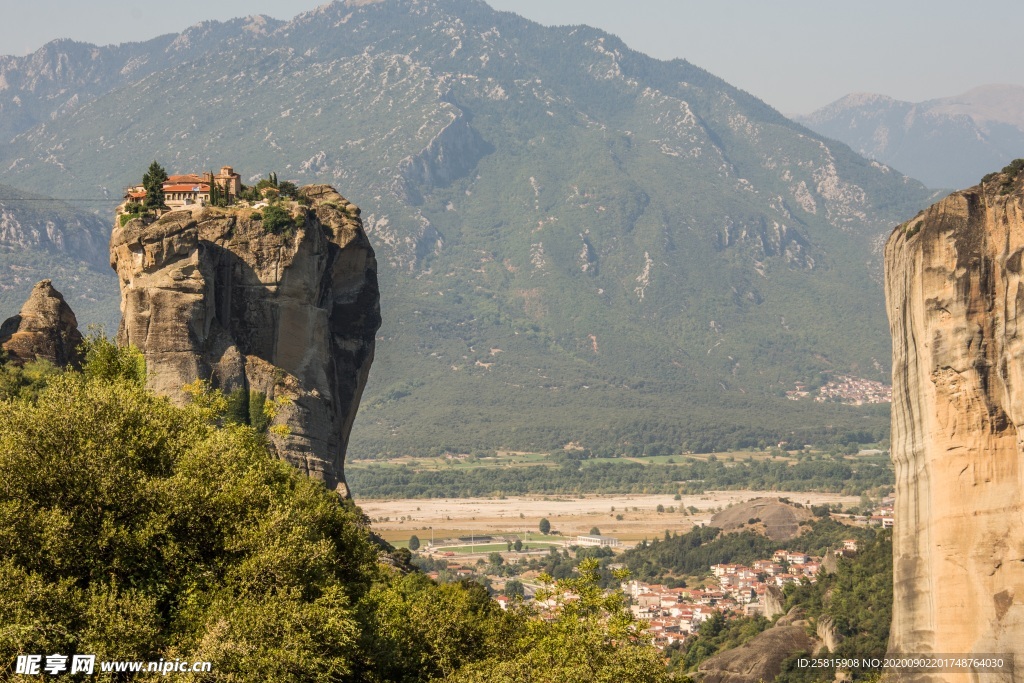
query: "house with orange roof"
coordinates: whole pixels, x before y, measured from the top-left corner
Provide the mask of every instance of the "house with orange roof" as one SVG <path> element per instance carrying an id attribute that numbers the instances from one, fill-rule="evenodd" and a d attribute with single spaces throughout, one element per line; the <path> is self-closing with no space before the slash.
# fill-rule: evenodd
<path id="1" fill-rule="evenodd" d="M 172 210 L 193 206 L 204 206 L 210 203 L 214 187 L 229 205 L 234 203 L 242 189 L 240 174 L 236 173 L 231 166 L 223 166 L 218 173 L 206 172 L 200 175 L 193 173 L 169 175 L 162 187 L 164 194 L 164 204 Z M 124 197 L 126 205 L 142 203 L 147 195 L 143 185 L 136 185 L 126 189 Z"/>

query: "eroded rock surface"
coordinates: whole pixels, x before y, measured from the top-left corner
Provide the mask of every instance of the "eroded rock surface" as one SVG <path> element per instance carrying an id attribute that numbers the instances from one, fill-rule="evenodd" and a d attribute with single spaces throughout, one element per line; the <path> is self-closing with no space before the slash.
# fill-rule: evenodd
<path id="1" fill-rule="evenodd" d="M 299 190 L 311 203 L 311 208 L 293 207 L 297 225 L 276 235 L 265 230 L 259 210 L 204 208 L 173 212 L 146 226 L 140 219 L 115 227 L 111 240 L 111 264 L 120 278 L 122 319 L 117 342 L 136 345 L 146 357 L 148 387 L 180 401 L 185 398 L 181 387 L 201 377 L 230 396 L 238 412 L 255 411 L 262 400 L 287 399 L 272 422 L 288 427 L 288 434 L 270 436 L 280 456 L 343 495 L 349 495 L 344 479 L 344 459 L 348 438 L 373 357 L 375 334 L 380 324 L 376 261 L 355 207 L 328 186 L 314 185 Z"/>
<path id="2" fill-rule="evenodd" d="M 51 281 L 47 279 L 36 284 L 18 314 L 7 319 L 0 327 L 0 345 L 10 361 L 21 364 L 38 359 L 46 360 L 57 365 L 78 367 L 81 361 L 79 347 L 84 339 L 78 329 L 75 315 L 59 291 L 54 288 Z"/>
<path id="3" fill-rule="evenodd" d="M 743 645 L 716 654 L 700 664 L 694 678 L 704 683 L 760 683 L 764 681 L 772 681 L 779 675 L 786 659 L 798 653 L 811 654 L 815 649 L 818 643 L 807 634 L 808 623 L 797 609 L 779 620 L 776 625 L 762 632 Z"/>
<path id="4" fill-rule="evenodd" d="M 886 294 L 893 344 L 892 455 L 897 476 L 894 542 L 894 607 L 889 649 L 895 653 L 1014 653 L 1018 668 L 1024 666 L 1024 446 L 1021 435 L 1024 419 L 1024 201 L 1021 176 L 998 174 L 978 186 L 952 194 L 894 231 L 886 246 Z M 1011 681 L 1011 675 L 938 675 L 906 678 L 915 681 L 964 680 Z"/>

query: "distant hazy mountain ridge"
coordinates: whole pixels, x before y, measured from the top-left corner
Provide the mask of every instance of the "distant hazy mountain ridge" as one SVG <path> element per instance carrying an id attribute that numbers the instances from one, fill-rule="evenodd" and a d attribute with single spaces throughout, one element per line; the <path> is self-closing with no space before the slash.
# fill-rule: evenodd
<path id="1" fill-rule="evenodd" d="M 971 185 L 992 168 L 1001 167 L 1014 158 L 1024 155 L 1024 86 L 991 85 L 977 88 L 961 95 L 916 103 L 900 101 L 882 95 L 862 93 L 848 95 L 806 116 L 795 118 L 820 134 L 844 142 L 863 155 L 881 161 L 933 187 L 957 187 Z"/>
<path id="2" fill-rule="evenodd" d="M 73 208 L 67 204 L 38 195 L 29 194 L 8 186 L 0 185 L 0 250 L 25 249 L 68 254 L 93 264 L 106 266 L 108 225 L 93 213 Z"/>
<path id="3" fill-rule="evenodd" d="M 15 314 L 37 281 L 49 278 L 56 280 L 72 305 L 82 313 L 87 322 L 103 322 L 111 333 L 116 329 L 116 304 L 111 307 L 112 297 L 118 291 L 110 271 L 107 244 L 109 237 L 109 219 L 87 211 L 84 207 L 95 204 L 68 204 L 0 184 L 0 273 L 0 307 L 4 317 Z"/>
<path id="4" fill-rule="evenodd" d="M 80 66 L 81 55 L 52 44 L 36 59 L 11 60 L 12 92 L 37 119 L 0 148 L 0 181 L 22 187 L 115 196 L 157 158 L 173 172 L 193 172 L 229 162 L 248 184 L 271 169 L 296 183 L 331 183 L 363 208 L 363 222 L 380 259 L 383 319 L 377 357 L 350 451 L 463 448 L 505 445 L 551 449 L 573 440 L 640 451 L 793 438 L 821 429 L 881 428 L 882 412 L 867 420 L 853 408 L 785 401 L 784 391 L 825 371 L 886 380 L 889 350 L 879 278 L 881 238 L 893 224 L 916 212 L 932 196 L 922 185 L 809 132 L 761 102 L 685 61 L 660 62 L 629 49 L 614 37 L 589 27 L 546 28 L 472 0 L 385 1 L 377 3 L 332 3 L 283 23 L 255 19 L 206 24 L 129 48 L 93 48 L 90 71 Z M 45 84 L 45 95 L 30 102 L 30 81 Z M 54 102 L 79 93 L 75 107 L 55 108 Z"/>

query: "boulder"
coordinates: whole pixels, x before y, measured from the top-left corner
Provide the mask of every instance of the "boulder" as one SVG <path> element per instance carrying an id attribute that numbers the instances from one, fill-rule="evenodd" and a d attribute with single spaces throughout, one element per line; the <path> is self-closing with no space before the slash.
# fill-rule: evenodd
<path id="1" fill-rule="evenodd" d="M 20 365 L 39 359 L 48 361 L 58 366 L 80 367 L 81 361 L 80 348 L 83 338 L 79 331 L 75 315 L 59 291 L 54 288 L 51 281 L 47 279 L 36 284 L 18 314 L 7 319 L 0 327 L 0 344 L 8 359 Z"/>
<path id="2" fill-rule="evenodd" d="M 807 634 L 808 622 L 794 614 L 792 619 L 784 617 L 774 626 L 762 632 L 743 645 L 716 654 L 700 664 L 694 678 L 704 683 L 757 683 L 774 680 L 781 671 L 785 660 L 797 653 L 812 653 L 817 643 Z"/>

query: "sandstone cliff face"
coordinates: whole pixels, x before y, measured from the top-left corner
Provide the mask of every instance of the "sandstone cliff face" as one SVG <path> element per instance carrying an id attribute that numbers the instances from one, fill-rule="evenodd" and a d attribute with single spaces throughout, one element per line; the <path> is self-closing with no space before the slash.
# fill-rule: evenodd
<path id="1" fill-rule="evenodd" d="M 9 360 L 21 364 L 38 359 L 46 360 L 57 365 L 78 367 L 81 361 L 79 347 L 83 339 L 78 329 L 75 315 L 62 296 L 52 285 L 51 280 L 43 280 L 35 285 L 19 314 L 7 319 L 0 327 L 0 346 L 6 353 Z"/>
<path id="2" fill-rule="evenodd" d="M 998 175 L 982 185 L 950 195 L 893 232 L 885 248 L 887 306 L 893 338 L 892 455 L 896 473 L 896 503 L 894 541 L 894 608 L 889 650 L 901 653 L 1016 653 L 1018 667 L 1024 666 L 1024 409 L 1024 199 L 1020 178 Z M 970 680 L 1012 680 L 988 674 Z M 942 675 L 913 680 L 947 680 Z"/>
<path id="3" fill-rule="evenodd" d="M 373 357 L 375 333 L 380 324 L 376 261 L 355 207 L 328 186 L 306 186 L 299 191 L 313 203 L 310 209 L 295 207 L 297 226 L 280 234 L 269 234 L 253 210 L 205 208 L 170 213 L 148 226 L 137 220 L 115 228 L 111 238 L 111 264 L 120 279 L 122 320 L 117 342 L 136 345 L 146 357 L 148 385 L 155 391 L 183 401 L 182 386 L 200 377 L 242 402 L 286 398 L 273 422 L 288 427 L 288 434 L 270 436 L 279 455 L 345 497 L 344 459 L 348 438 Z"/>

